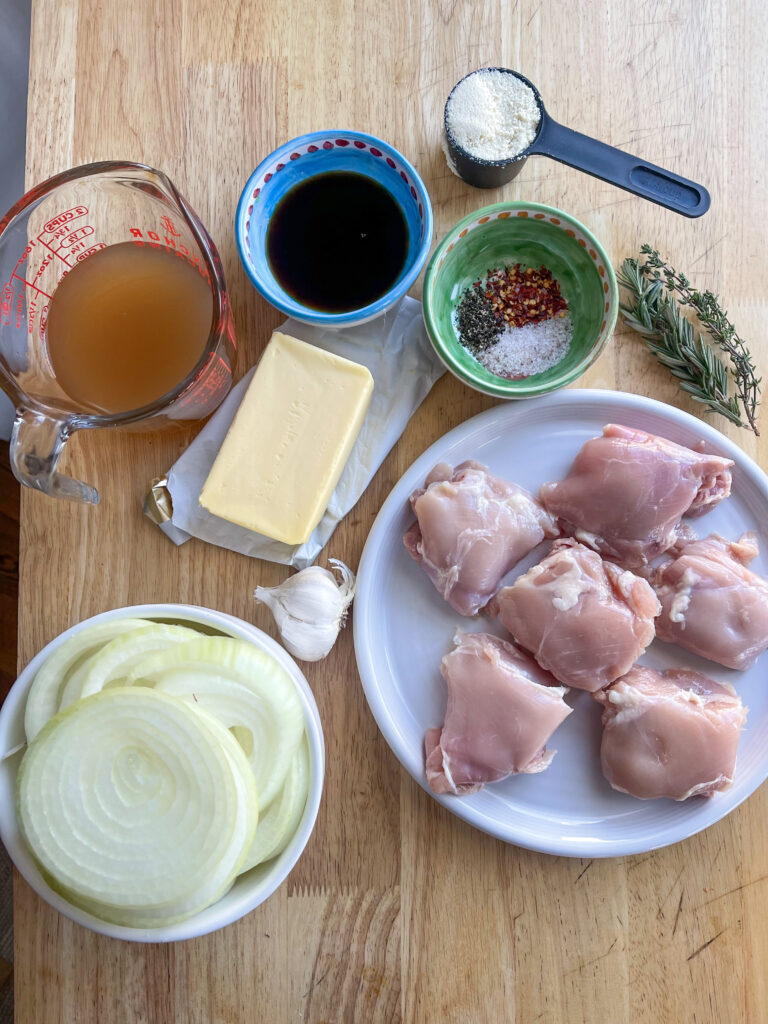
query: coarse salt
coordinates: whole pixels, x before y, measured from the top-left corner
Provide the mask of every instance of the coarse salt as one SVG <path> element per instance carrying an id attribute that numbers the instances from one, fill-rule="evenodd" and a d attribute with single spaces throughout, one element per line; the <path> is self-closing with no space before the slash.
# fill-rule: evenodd
<path id="1" fill-rule="evenodd" d="M 482 69 L 467 77 L 458 84 L 450 96 L 446 111 L 446 125 L 454 141 L 469 154 L 483 160 L 499 160 L 512 159 L 528 147 L 536 136 L 541 116 L 533 90 L 513 74 L 491 69 Z"/>
<path id="2" fill-rule="evenodd" d="M 489 372 L 507 379 L 518 379 L 543 372 L 560 362 L 568 352 L 573 334 L 571 319 L 566 315 L 515 328 L 509 327 L 504 330 L 496 343 L 475 357 Z"/>

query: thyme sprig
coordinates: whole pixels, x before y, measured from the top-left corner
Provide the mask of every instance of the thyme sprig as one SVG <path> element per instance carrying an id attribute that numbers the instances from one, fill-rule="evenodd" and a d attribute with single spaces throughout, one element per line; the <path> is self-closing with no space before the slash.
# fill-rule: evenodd
<path id="1" fill-rule="evenodd" d="M 627 303 L 620 307 L 626 324 L 640 334 L 659 362 L 668 368 L 680 383 L 681 389 L 710 410 L 726 417 L 731 423 L 751 429 L 758 436 L 757 417 L 761 382 L 748 348 L 735 329 L 713 292 L 697 292 L 685 276 L 664 262 L 658 252 L 647 244 L 640 249 L 645 261 L 626 258 L 619 273 L 619 281 L 628 293 Z M 681 307 L 689 307 L 714 344 L 728 355 L 728 361 L 723 360 L 683 313 Z"/>

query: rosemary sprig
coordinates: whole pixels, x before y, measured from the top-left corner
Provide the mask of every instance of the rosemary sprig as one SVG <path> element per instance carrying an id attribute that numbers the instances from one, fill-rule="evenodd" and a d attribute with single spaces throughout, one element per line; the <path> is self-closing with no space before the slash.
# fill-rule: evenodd
<path id="1" fill-rule="evenodd" d="M 630 259 L 625 260 L 619 273 L 619 281 L 629 294 L 627 304 L 620 307 L 626 324 L 641 335 L 660 363 L 666 366 L 679 381 L 681 389 L 710 410 L 720 414 L 736 425 L 747 427 L 759 434 L 756 423 L 761 384 L 745 342 L 739 337 L 713 293 L 695 291 L 686 277 L 665 263 L 656 250 L 645 244 L 641 250 L 646 262 Z M 729 355 L 728 363 L 722 359 L 681 311 L 681 306 L 689 307 L 717 346 Z"/>
<path id="2" fill-rule="evenodd" d="M 718 347 L 728 354 L 733 382 L 749 426 L 755 433 L 759 433 L 756 427 L 757 407 L 759 403 L 761 378 L 756 377 L 756 370 L 749 349 L 722 308 L 716 295 L 708 290 L 702 293 L 692 287 L 687 277 L 665 262 L 657 251 L 645 243 L 640 250 L 646 258 L 645 265 L 654 280 L 663 280 L 668 293 L 675 294 L 681 304 L 692 309 L 698 320 Z"/>

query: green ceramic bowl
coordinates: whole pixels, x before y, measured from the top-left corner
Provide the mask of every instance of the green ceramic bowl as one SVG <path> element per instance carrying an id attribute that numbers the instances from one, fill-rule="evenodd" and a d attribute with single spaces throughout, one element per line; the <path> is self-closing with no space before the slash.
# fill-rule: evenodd
<path id="1" fill-rule="evenodd" d="M 575 381 L 600 355 L 615 326 L 618 309 L 618 291 L 613 269 L 601 245 L 581 223 L 559 209 L 528 202 L 502 202 L 482 208 L 457 223 L 438 246 L 427 268 L 423 292 L 423 310 L 426 326 L 435 350 L 447 368 L 468 385 L 484 393 L 507 399 L 531 398 L 557 389 Z M 489 269 L 516 263 L 547 267 L 559 283 L 573 322 L 573 337 L 568 353 L 559 363 L 544 372 L 517 380 L 509 380 L 490 373 L 461 345 L 451 317 L 464 290 L 486 274 Z"/>

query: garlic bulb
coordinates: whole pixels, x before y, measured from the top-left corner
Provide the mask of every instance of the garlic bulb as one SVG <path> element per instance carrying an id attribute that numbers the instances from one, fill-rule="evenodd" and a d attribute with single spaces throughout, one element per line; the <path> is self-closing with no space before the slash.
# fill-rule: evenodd
<path id="1" fill-rule="evenodd" d="M 274 588 L 258 587 L 254 592 L 255 599 L 269 607 L 275 619 L 282 641 L 289 652 L 302 661 L 319 661 L 330 652 L 346 619 L 348 608 L 354 596 L 355 575 L 344 563 L 336 559 L 329 560 L 341 577 L 340 583 L 329 569 L 313 565 L 300 571 Z"/>

